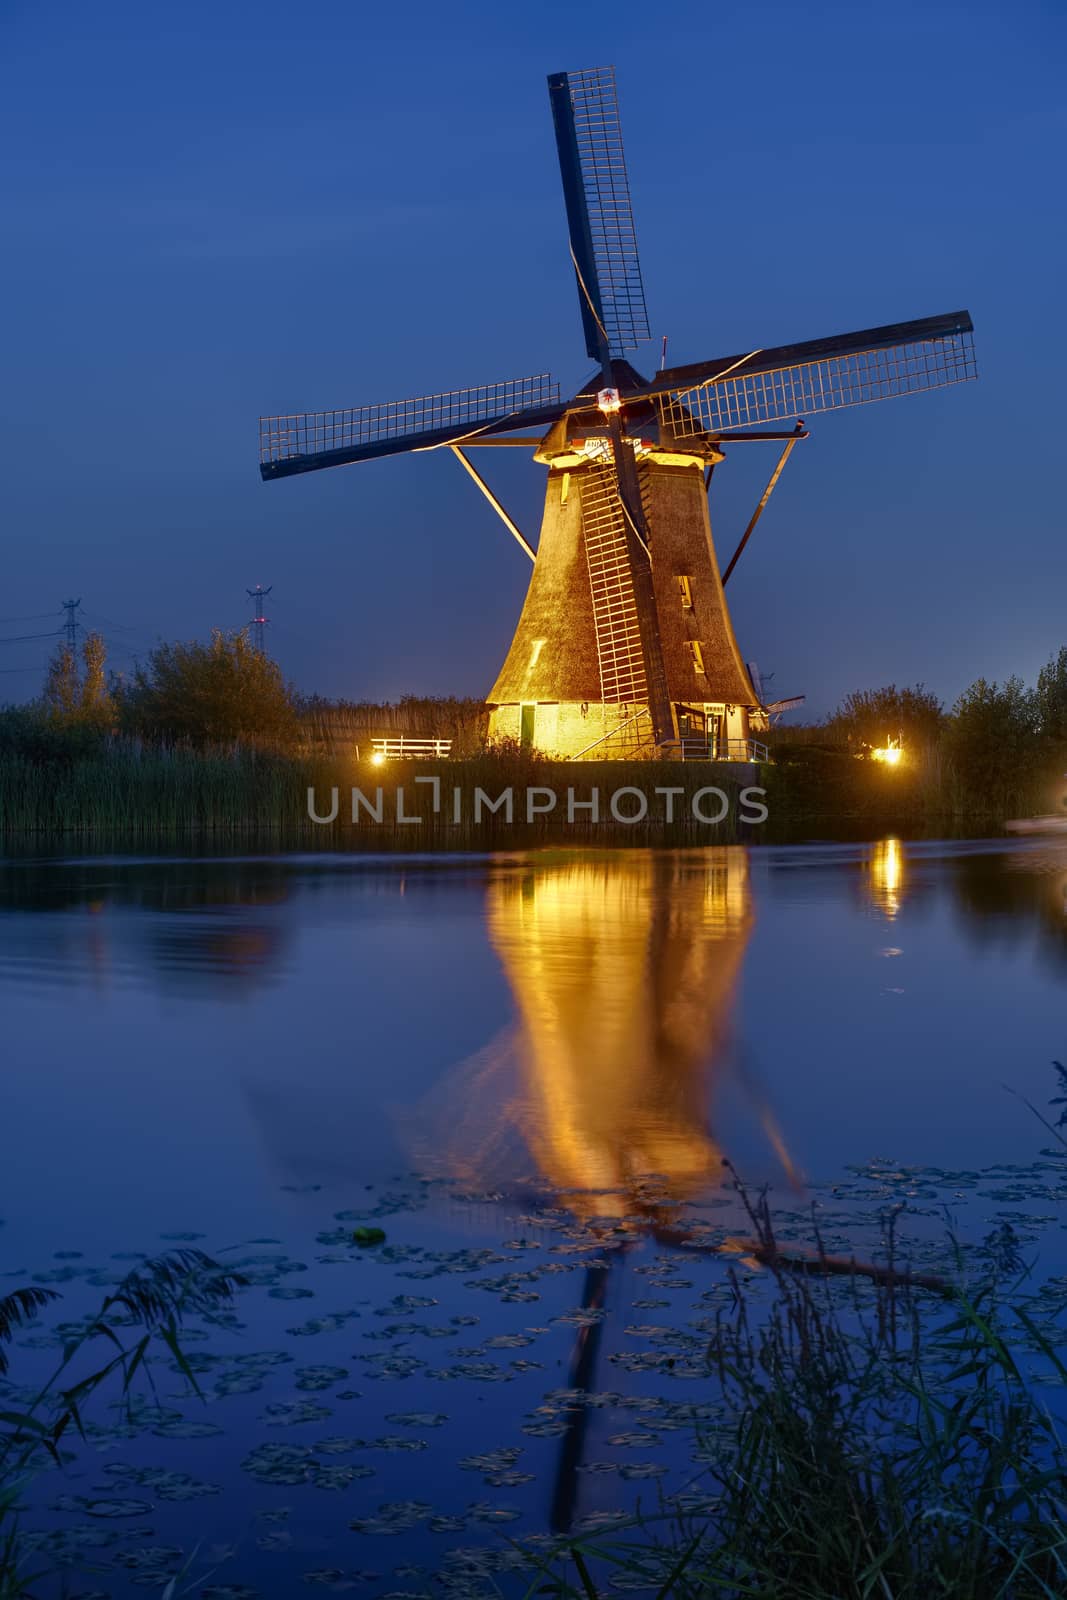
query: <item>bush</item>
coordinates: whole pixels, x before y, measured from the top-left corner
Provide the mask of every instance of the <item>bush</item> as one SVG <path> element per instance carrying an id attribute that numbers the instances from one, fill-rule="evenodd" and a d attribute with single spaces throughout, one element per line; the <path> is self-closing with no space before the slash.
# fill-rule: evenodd
<path id="1" fill-rule="evenodd" d="M 957 701 L 946 733 L 945 748 L 958 782 L 962 786 L 971 805 L 1003 817 L 1017 807 L 1028 804 L 1039 759 L 1039 736 L 1033 691 L 1027 690 L 1020 679 L 1014 676 L 1001 685 L 979 678 Z"/>
<path id="2" fill-rule="evenodd" d="M 873 690 L 858 691 L 848 695 L 828 720 L 827 731 L 831 738 L 884 748 L 891 740 L 901 739 L 906 747 L 927 746 L 936 743 L 942 726 L 943 715 L 941 702 L 921 683 L 900 689 L 894 684 Z"/>
<path id="3" fill-rule="evenodd" d="M 104 743 L 103 732 L 98 725 L 76 719 L 69 723 L 50 716 L 39 706 L 9 707 L 0 710 L 0 761 L 8 761 L 17 757 L 35 765 L 59 761 L 72 761 L 101 754 Z"/>
<path id="4" fill-rule="evenodd" d="M 123 729 L 147 740 L 170 743 L 185 742 L 196 746 L 219 745 L 236 742 L 282 751 L 296 747 L 301 733 L 293 691 L 285 682 L 276 663 L 252 646 L 244 630 L 228 635 L 216 630 L 207 646 L 198 642 L 162 644 L 150 653 L 146 667 L 137 666 L 130 684 L 122 690 L 120 706 Z"/>

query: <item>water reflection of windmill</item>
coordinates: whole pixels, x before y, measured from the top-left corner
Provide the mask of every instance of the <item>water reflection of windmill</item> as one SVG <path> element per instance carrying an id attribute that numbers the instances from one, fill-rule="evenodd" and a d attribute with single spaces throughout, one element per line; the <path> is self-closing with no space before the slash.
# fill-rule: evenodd
<path id="1" fill-rule="evenodd" d="M 504 965 L 518 1007 L 521 1088 L 510 1110 L 541 1173 L 560 1189 L 573 1192 L 574 1207 L 587 1216 L 625 1211 L 652 1173 L 680 1200 L 719 1174 L 722 1160 L 706 1124 L 709 1075 L 721 1061 L 736 983 L 752 923 L 746 856 L 737 848 L 680 857 L 653 853 L 530 867 L 492 882 L 488 906 L 489 935 Z"/>
<path id="2" fill-rule="evenodd" d="M 737 848 L 683 856 L 635 853 L 621 858 L 530 866 L 491 884 L 488 912 L 490 937 L 503 962 L 518 1007 L 521 1083 L 511 1114 L 539 1168 L 575 1213 L 597 1228 L 598 1218 L 623 1218 L 623 1232 L 605 1230 L 599 1256 L 585 1271 L 582 1309 L 598 1315 L 606 1308 L 612 1271 L 629 1244 L 647 1231 L 666 1243 L 677 1242 L 679 1204 L 720 1177 L 723 1160 L 707 1119 L 710 1094 L 724 1063 L 736 986 L 752 926 L 747 857 Z M 573 1523 L 588 1417 L 585 1405 L 573 1406 L 561 1442 L 552 1501 L 552 1525 L 563 1531 Z M 603 1327 L 599 1315 L 579 1330 L 572 1353 L 568 1387 L 586 1394 L 594 1389 Z"/>

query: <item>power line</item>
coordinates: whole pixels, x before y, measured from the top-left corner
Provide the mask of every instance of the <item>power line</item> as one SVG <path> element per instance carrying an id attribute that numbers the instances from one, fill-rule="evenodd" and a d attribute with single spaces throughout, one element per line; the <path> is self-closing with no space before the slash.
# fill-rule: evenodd
<path id="1" fill-rule="evenodd" d="M 90 621 L 101 621 L 105 626 L 125 632 L 147 636 L 147 631 L 143 628 L 120 623 L 99 613 L 93 612 L 86 613 L 82 612 Z"/>
<path id="2" fill-rule="evenodd" d="M 51 617 L 58 617 L 59 613 L 58 609 L 54 608 L 46 613 L 31 614 L 23 616 L 0 617 L 0 625 L 36 620 L 40 620 Z"/>
<path id="3" fill-rule="evenodd" d="M 50 632 L 33 634 L 29 635 L 0 637 L 0 644 L 29 641 L 56 637 L 63 633 L 64 629 L 61 627 Z"/>

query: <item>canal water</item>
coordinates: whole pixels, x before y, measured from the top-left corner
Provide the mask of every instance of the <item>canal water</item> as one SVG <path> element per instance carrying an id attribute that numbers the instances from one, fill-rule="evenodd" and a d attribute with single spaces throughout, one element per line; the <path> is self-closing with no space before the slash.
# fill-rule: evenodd
<path id="1" fill-rule="evenodd" d="M 190 1324 L 184 1343 L 203 1401 L 167 1357 L 129 1415 L 100 1397 L 85 1441 L 27 1489 L 27 1519 L 45 1564 L 67 1569 L 45 1593 L 122 1597 L 166 1589 L 210 1596 L 524 1594 L 554 1531 L 606 1530 L 633 1511 L 696 1510 L 708 1493 L 700 1428 L 716 1419 L 705 1348 L 736 1275 L 760 1288 L 735 1183 L 768 1188 L 783 1240 L 807 1241 L 816 1219 L 829 1249 L 871 1252 L 890 1209 L 916 1263 L 943 1260 L 950 1234 L 975 1245 L 1007 1221 L 1037 1276 L 1062 1284 L 1065 1168 L 1048 1126 L 1067 1034 L 1067 847 L 1038 840 L 908 843 L 886 838 L 867 844 L 392 859 L 345 856 L 12 859 L 0 865 L 0 1002 L 3 1024 L 0 1292 L 31 1282 L 63 1295 L 11 1348 L 8 1403 L 20 1405 L 59 1357 L 64 1333 L 144 1258 L 195 1245 L 250 1280 L 220 1324 Z"/>

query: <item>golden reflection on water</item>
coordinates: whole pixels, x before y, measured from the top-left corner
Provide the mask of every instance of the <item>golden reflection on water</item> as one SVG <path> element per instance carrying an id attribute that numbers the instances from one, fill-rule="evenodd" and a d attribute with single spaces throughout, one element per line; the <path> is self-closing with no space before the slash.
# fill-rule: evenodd
<path id="1" fill-rule="evenodd" d="M 904 880 L 904 857 L 901 841 L 891 837 L 874 844 L 870 858 L 869 886 L 871 898 L 875 906 L 884 913 L 889 920 L 893 920 L 899 911 L 903 896 Z"/>
<path id="2" fill-rule="evenodd" d="M 696 1192 L 721 1172 L 722 1156 L 707 1123 L 708 1093 L 723 1057 L 738 978 L 753 921 L 747 857 L 743 849 L 726 847 L 683 856 L 638 852 L 617 856 L 528 863 L 515 873 L 498 876 L 490 885 L 487 909 L 489 937 L 502 962 L 516 1002 L 518 1083 L 500 1115 L 518 1129 L 541 1174 L 559 1189 L 585 1191 L 573 1207 L 589 1215 L 619 1215 L 649 1174 L 662 1179 L 672 1200 Z"/>

